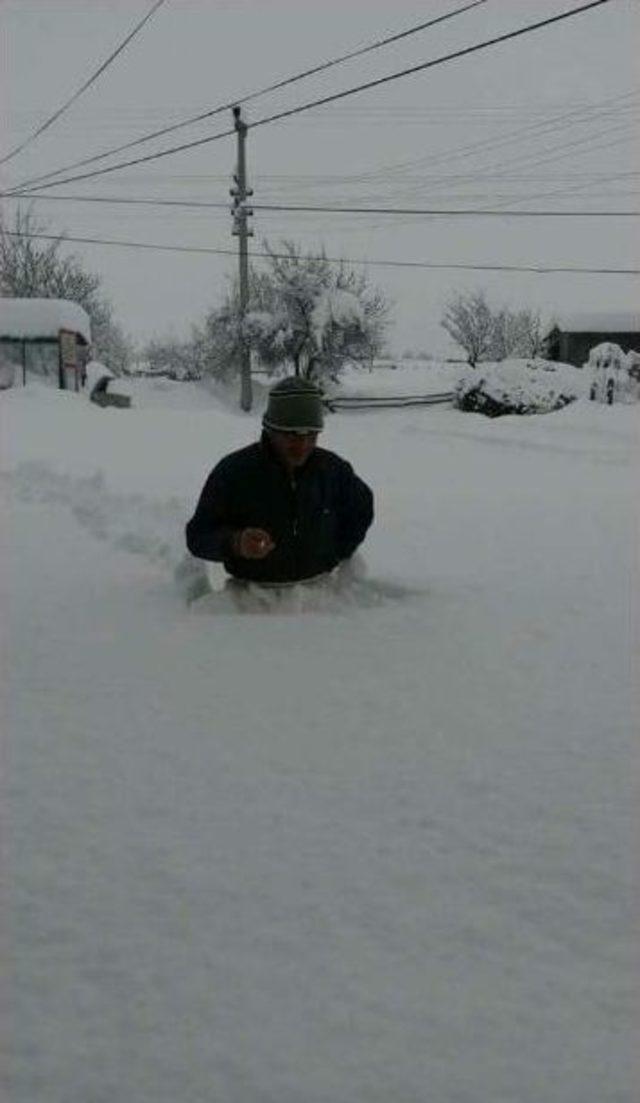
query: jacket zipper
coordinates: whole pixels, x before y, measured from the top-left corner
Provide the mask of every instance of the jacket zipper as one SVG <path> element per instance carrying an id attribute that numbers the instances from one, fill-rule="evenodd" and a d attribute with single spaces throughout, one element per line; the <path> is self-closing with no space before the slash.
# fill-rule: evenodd
<path id="1" fill-rule="evenodd" d="M 297 538 L 298 534 L 298 513 L 297 490 L 297 482 L 292 474 L 289 479 L 293 499 L 294 511 L 292 529 L 294 537 Z"/>

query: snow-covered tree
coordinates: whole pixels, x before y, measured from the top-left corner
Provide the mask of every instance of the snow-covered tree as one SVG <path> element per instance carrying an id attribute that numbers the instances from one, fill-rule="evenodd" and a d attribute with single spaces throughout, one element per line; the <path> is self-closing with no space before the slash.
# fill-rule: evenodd
<path id="1" fill-rule="evenodd" d="M 342 263 L 337 266 L 328 261 L 323 251 L 318 255 L 304 255 L 292 241 L 284 241 L 278 253 L 265 242 L 265 249 L 269 256 L 267 272 L 263 275 L 262 296 L 270 298 L 275 324 L 271 341 L 257 348 L 259 355 L 272 363 L 291 362 L 296 373 L 317 378 L 337 375 L 346 362 L 369 362 L 380 351 L 388 313 L 388 305 L 381 291 L 370 286 L 366 276 Z"/>
<path id="2" fill-rule="evenodd" d="M 101 277 L 87 271 L 73 254 L 62 254 L 65 238 L 63 234 L 58 235 L 51 241 L 42 241 L 36 235 L 47 232 L 47 226 L 36 219 L 31 209 L 18 209 L 9 229 L 0 211 L 0 296 L 30 298 L 59 298 L 74 301 L 86 310 L 91 319 L 93 351 L 95 358 L 102 360 L 117 372 L 125 370 L 131 359 L 132 350 L 130 343 L 115 320 L 112 306 L 101 293 Z"/>
<path id="3" fill-rule="evenodd" d="M 222 306 L 211 312 L 197 334 L 210 372 L 220 378 L 237 372 L 242 337 L 248 341 L 253 352 L 266 368 L 273 371 L 283 365 L 290 365 L 296 374 L 317 378 L 336 376 L 347 361 L 368 362 L 380 351 L 389 306 L 380 291 L 370 286 L 366 277 L 343 264 L 335 266 L 322 252 L 319 256 L 303 255 L 293 242 L 285 241 L 277 252 L 266 243 L 267 264 L 264 269 L 250 271 L 250 302 L 242 326 L 237 284 L 233 285 Z"/>

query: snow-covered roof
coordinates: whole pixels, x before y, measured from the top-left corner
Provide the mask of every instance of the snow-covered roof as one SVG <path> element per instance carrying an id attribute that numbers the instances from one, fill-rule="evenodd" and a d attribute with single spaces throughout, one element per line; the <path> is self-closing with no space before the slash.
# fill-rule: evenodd
<path id="1" fill-rule="evenodd" d="M 623 333 L 640 332 L 640 313 L 629 311 L 614 312 L 578 313 L 564 315 L 556 320 L 551 327 L 550 331 L 557 329 L 563 332 Z"/>
<path id="2" fill-rule="evenodd" d="M 79 304 L 71 301 L 58 299 L 24 298 L 0 298 L 0 338 L 7 337 L 19 339 L 57 337 L 59 329 L 66 329 L 79 333 L 87 343 L 91 343 L 91 326 L 89 316 Z"/>

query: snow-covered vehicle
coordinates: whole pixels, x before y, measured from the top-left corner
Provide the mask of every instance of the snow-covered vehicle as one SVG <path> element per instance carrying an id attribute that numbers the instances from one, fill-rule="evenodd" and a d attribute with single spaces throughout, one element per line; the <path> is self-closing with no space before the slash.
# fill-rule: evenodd
<path id="1" fill-rule="evenodd" d="M 589 396 L 591 400 L 610 405 L 616 402 L 628 402 L 638 398 L 637 364 L 638 354 L 632 352 L 627 355 L 618 344 L 610 342 L 603 342 L 591 349 L 586 367 L 591 373 Z"/>

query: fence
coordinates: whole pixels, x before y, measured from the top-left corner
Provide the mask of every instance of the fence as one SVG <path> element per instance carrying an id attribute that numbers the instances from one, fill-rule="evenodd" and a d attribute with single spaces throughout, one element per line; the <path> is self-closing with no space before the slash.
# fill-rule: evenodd
<path id="1" fill-rule="evenodd" d="M 347 410 L 357 410 L 389 408 L 401 408 L 421 406 L 449 404 L 453 401 L 454 392 L 442 392 L 423 395 L 347 396 L 335 396 L 326 397 L 324 401 L 326 406 L 330 411 Z"/>

